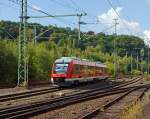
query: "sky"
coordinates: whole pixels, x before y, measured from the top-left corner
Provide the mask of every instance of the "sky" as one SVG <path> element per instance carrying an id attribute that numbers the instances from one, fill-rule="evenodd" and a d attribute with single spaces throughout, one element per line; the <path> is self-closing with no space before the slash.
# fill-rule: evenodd
<path id="1" fill-rule="evenodd" d="M 86 12 L 87 14 L 88 15 L 82 17 L 81 20 L 82 21 L 90 24 L 85 25 L 81 25 L 81 31 L 95 31 L 96 33 L 100 32 L 104 32 L 109 34 L 113 34 L 115 30 L 114 25 L 114 19 L 118 19 L 117 22 L 117 34 L 123 34 L 134 35 L 139 36 L 145 39 L 145 43 L 146 42 L 150 41 L 150 0 L 28 0 L 28 4 L 31 8 L 28 8 L 28 16 L 41 16 L 45 15 L 39 12 L 38 12 L 31 9 L 32 8 L 39 10 L 41 10 L 49 14 L 54 15 L 59 15 L 78 14 Z M 19 21 L 20 7 L 19 5 L 12 2 L 13 1 L 18 1 L 16 0 L 0 0 L 0 20 L 4 20 Z M 77 28 L 78 26 L 78 19 L 75 15 L 74 17 L 49 18 L 31 18 L 27 21 L 30 22 L 36 22 L 44 25 L 48 25 L 50 24 L 62 27 L 66 27 Z"/>

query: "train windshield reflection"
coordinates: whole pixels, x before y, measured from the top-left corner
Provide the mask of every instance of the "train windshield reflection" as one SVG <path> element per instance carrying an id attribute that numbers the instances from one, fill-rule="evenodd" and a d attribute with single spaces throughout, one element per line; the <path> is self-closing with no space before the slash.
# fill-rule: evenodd
<path id="1" fill-rule="evenodd" d="M 56 63 L 54 68 L 54 72 L 57 74 L 63 73 L 63 74 L 67 72 L 68 64 L 64 63 Z"/>

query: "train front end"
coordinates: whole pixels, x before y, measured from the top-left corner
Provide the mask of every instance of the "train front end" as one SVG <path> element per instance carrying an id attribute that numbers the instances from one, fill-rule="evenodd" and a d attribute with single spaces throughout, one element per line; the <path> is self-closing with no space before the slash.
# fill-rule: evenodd
<path id="1" fill-rule="evenodd" d="M 56 60 L 52 67 L 51 77 L 51 81 L 53 84 L 60 85 L 64 85 L 65 84 L 66 86 L 66 80 L 68 76 L 68 69 L 70 60 L 66 59 L 68 58 L 63 57 L 61 58 Z"/>

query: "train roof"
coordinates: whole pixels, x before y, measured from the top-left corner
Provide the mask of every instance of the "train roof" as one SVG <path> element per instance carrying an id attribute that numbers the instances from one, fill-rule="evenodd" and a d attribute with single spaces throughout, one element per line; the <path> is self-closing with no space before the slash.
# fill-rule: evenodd
<path id="1" fill-rule="evenodd" d="M 73 57 L 62 57 L 58 59 L 56 59 L 55 63 L 63 63 L 61 62 L 67 63 L 71 62 L 73 60 L 79 60 L 79 58 Z"/>
<path id="2" fill-rule="evenodd" d="M 68 63 L 73 62 L 75 64 L 85 65 L 92 66 L 102 67 L 106 68 L 107 66 L 104 64 L 103 64 L 100 62 L 99 61 L 93 62 L 86 59 L 80 59 L 76 57 L 62 57 L 58 59 L 56 59 L 55 63 Z"/>

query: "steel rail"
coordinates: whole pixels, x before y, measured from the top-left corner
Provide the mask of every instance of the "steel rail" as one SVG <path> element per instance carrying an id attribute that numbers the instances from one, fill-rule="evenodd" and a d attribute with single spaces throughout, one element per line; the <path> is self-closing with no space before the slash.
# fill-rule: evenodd
<path id="1" fill-rule="evenodd" d="M 85 91 L 74 94 L 70 94 L 69 97 L 79 95 L 86 93 L 91 93 L 95 91 L 102 90 L 104 90 L 105 88 L 106 91 L 112 89 L 110 90 L 114 89 L 112 90 L 122 87 L 127 86 L 127 85 L 135 83 L 139 81 L 141 79 L 139 78 L 134 78 L 134 79 L 129 81 L 122 84 L 118 84 L 111 86 L 102 87 L 93 89 L 88 91 Z M 0 109 L 0 110 L 4 110 L 2 109 Z M 15 95 L 17 94 L 12 94 Z M 9 99 L 9 94 L 8 97 Z M 10 108 L 12 107 L 7 107 Z M 27 94 L 26 92 L 25 94 Z M 136 80 L 135 81 L 135 79 L 136 79 Z M 47 90 L 47 89 L 46 88 L 46 90 Z M 34 92 L 34 91 L 33 90 L 33 92 Z M 22 93 L 21 92 L 21 94 L 22 94 Z M 11 95 L 10 96 L 11 98 Z M 16 107 L 16 106 L 15 105 L 15 107 Z M 5 109 L 6 109 L 6 108 L 5 107 Z"/>
<path id="2" fill-rule="evenodd" d="M 129 86 L 128 88 L 114 89 L 108 92 L 109 91 L 101 92 L 103 91 L 93 92 L 93 94 L 89 93 L 82 95 L 76 95 L 74 98 L 73 96 L 69 97 L 68 96 L 66 97 L 56 98 L 55 100 L 51 100 L 40 103 L 33 104 L 20 107 L 13 108 L 11 109 L 1 110 L 0 113 L 0 117 L 5 118 L 5 117 L 14 118 L 19 118 L 24 115 L 25 116 L 32 116 L 37 114 L 42 113 L 46 111 L 51 111 L 49 110 L 56 109 L 62 107 L 79 102 L 88 100 L 102 97 L 115 94 L 126 92 L 128 90 L 130 90 Z M 140 88 L 140 86 L 138 87 L 136 88 Z M 142 86 L 143 88 L 144 86 L 144 85 Z"/>
<path id="3" fill-rule="evenodd" d="M 24 98 L 37 95 L 48 93 L 53 92 L 60 90 L 60 87 L 51 87 L 53 88 L 49 88 L 38 90 L 36 90 L 24 92 L 11 94 L 5 95 L 1 95 L 0 98 L 0 102 L 4 102 L 5 101 L 17 99 Z"/>
<path id="4" fill-rule="evenodd" d="M 29 117 L 42 113 L 63 107 L 73 104 L 80 102 L 89 100 L 102 97 L 111 95 L 125 92 L 126 91 L 130 89 L 124 89 L 124 90 L 108 92 L 102 94 L 92 95 L 89 94 L 85 96 L 80 96 L 72 98 L 66 98 L 58 100 L 52 100 L 48 102 L 44 102 L 43 104 L 34 104 L 26 106 L 15 108 L 17 109 L 7 110 L 0 111 L 0 118 L 4 118 L 3 119 L 7 118 L 14 119 L 18 118 L 18 119 L 22 117 Z"/>
<path id="5" fill-rule="evenodd" d="M 37 90 L 30 91 L 18 93 L 5 95 L 1 95 L 0 98 L 0 102 L 2 102 L 12 100 L 24 98 L 34 96 L 48 93 L 56 91 L 59 91 L 60 89 L 60 87 L 52 87 L 54 88 L 49 88 L 45 89 Z M 126 82 L 123 84 L 121 85 L 123 86 L 127 85 L 132 82 L 133 83 L 139 81 L 140 79 L 141 78 L 138 77 L 134 78 L 131 80 L 127 82 Z M 100 89 L 105 89 L 114 87 L 115 86 L 116 87 L 120 85 L 117 84 L 112 86 L 107 86 Z"/>
<path id="6" fill-rule="evenodd" d="M 78 119 L 90 119 L 94 117 L 100 113 L 101 112 L 103 112 L 100 110 L 106 110 L 110 107 L 117 103 L 117 102 L 121 100 L 128 95 L 133 92 L 137 90 L 142 89 L 140 88 L 136 87 L 126 92 L 122 95 L 118 97 L 112 101 L 108 103 L 103 106 L 97 108 L 91 112 L 87 113 L 87 114 L 80 118 Z M 150 86 L 145 86 L 147 87 L 143 87 L 141 88 L 145 88 L 141 94 L 140 95 L 135 101 L 141 100 L 143 97 L 146 91 L 147 92 L 150 88 Z"/>

